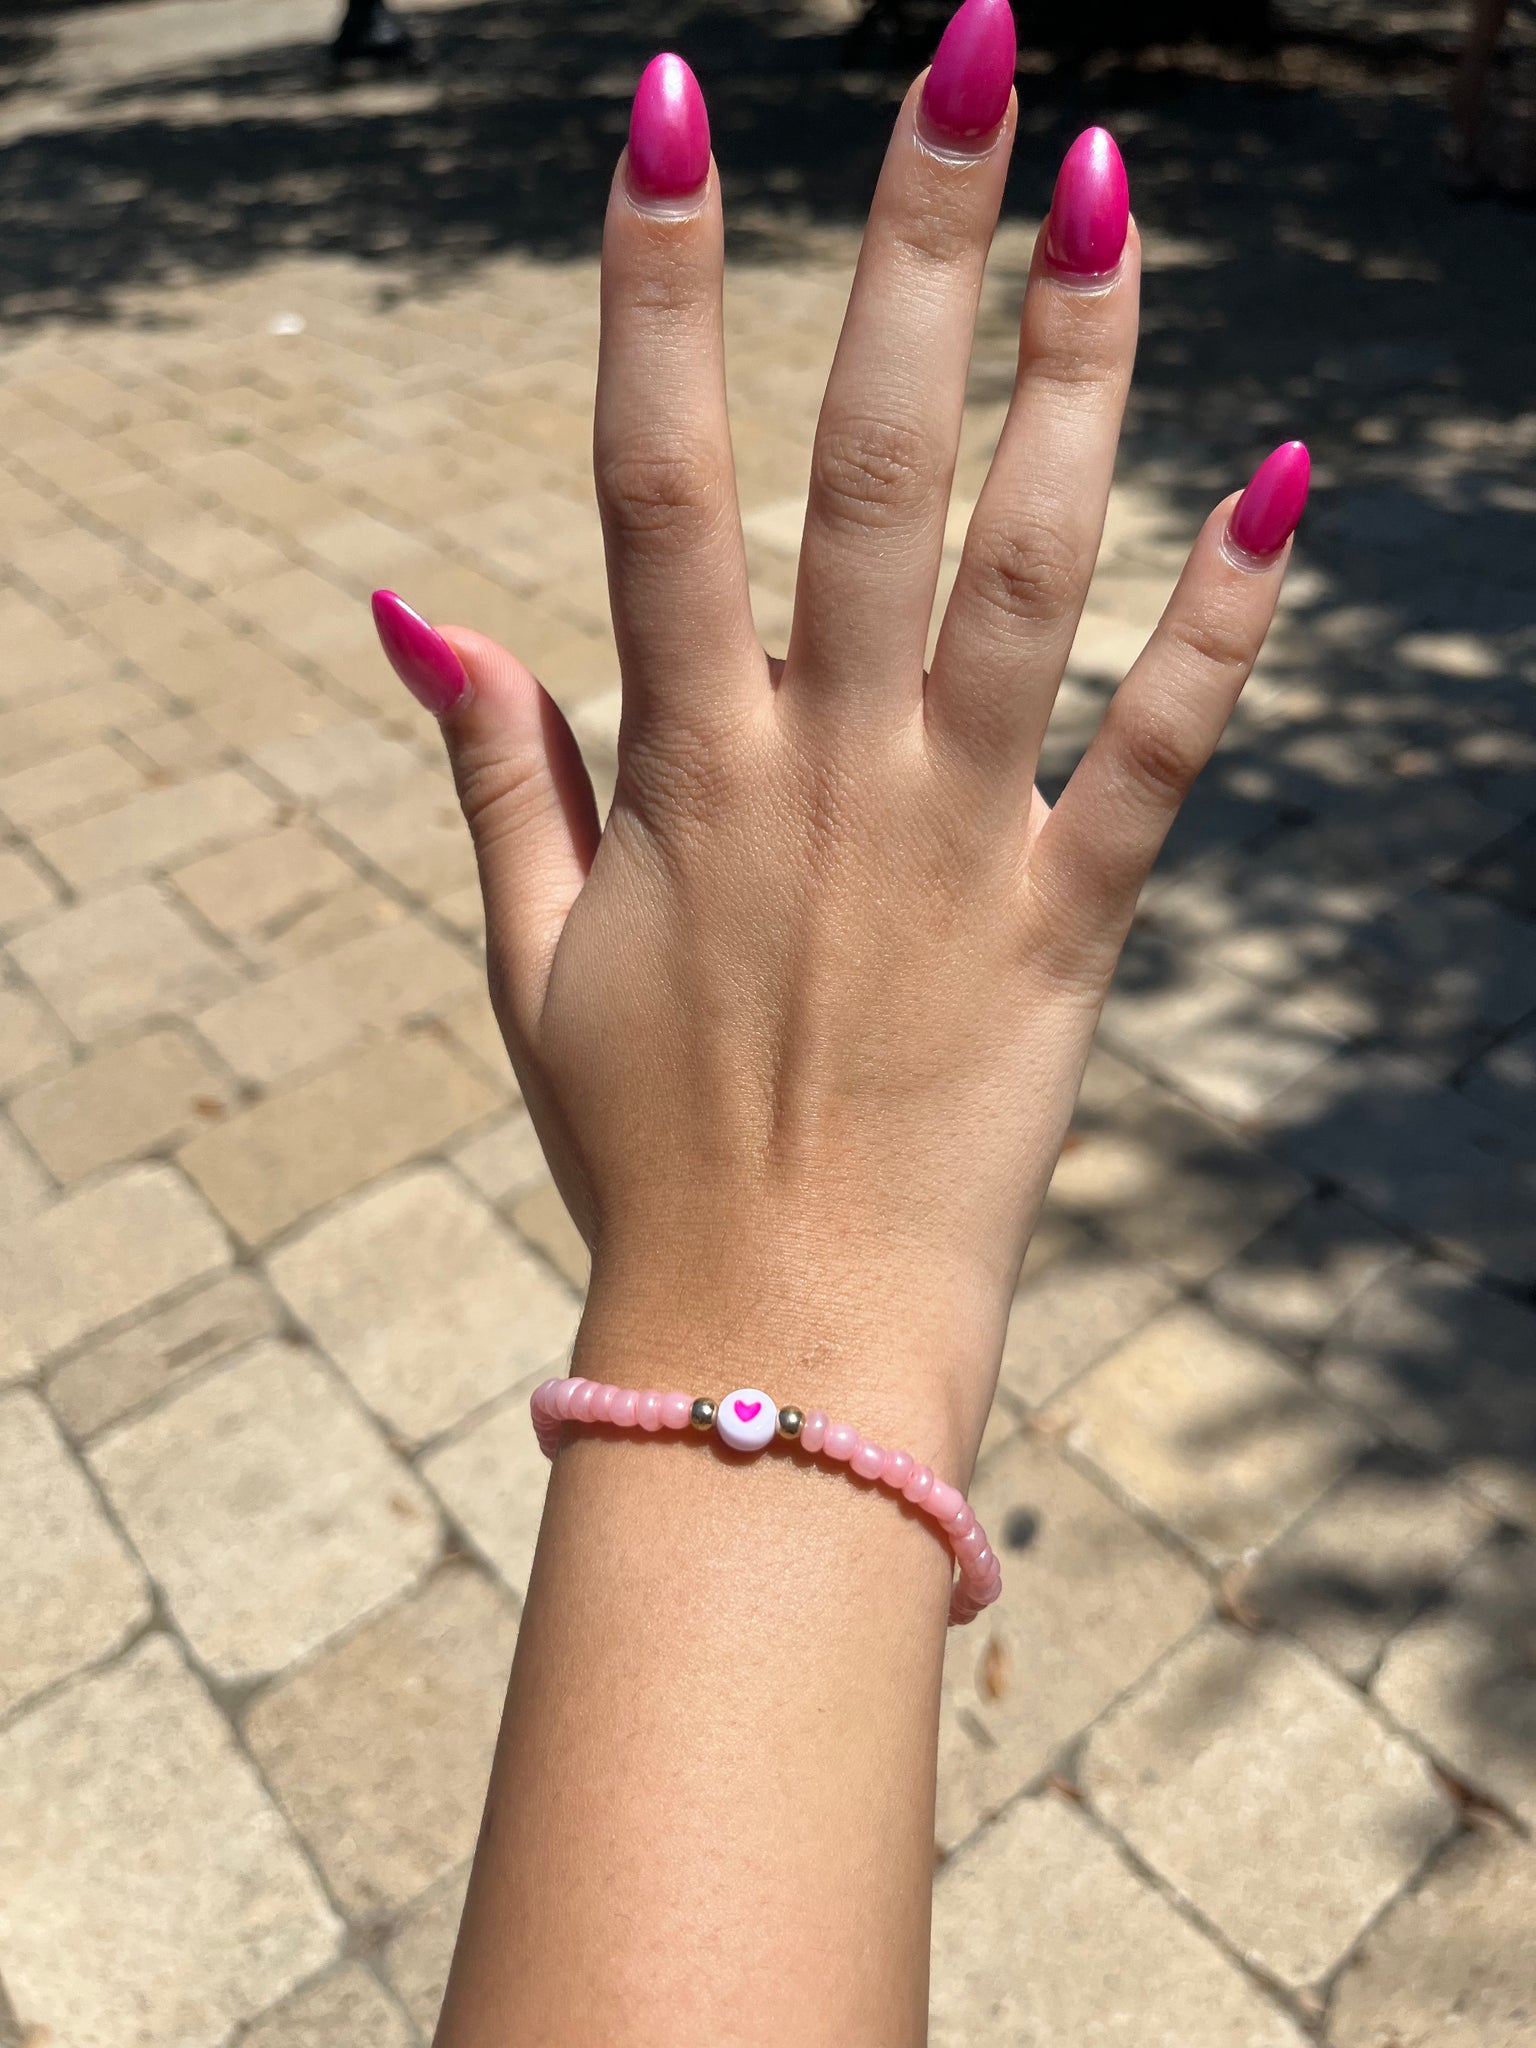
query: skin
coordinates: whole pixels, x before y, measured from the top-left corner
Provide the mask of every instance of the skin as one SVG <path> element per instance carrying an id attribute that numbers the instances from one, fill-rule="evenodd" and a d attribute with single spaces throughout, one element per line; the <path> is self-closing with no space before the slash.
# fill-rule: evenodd
<path id="1" fill-rule="evenodd" d="M 1163 621 L 1053 813 L 1034 787 L 1035 760 L 1095 561 L 1136 338 L 1137 237 L 1107 287 L 1074 288 L 1038 252 L 1023 311 L 1018 385 L 928 676 L 922 667 L 984 260 L 1000 201 L 1015 112 L 962 163 L 923 147 L 913 90 L 895 126 L 819 426 L 791 647 L 780 666 L 755 641 L 729 451 L 721 329 L 722 226 L 714 171 L 693 210 L 663 218 L 633 203 L 620 164 L 606 224 L 595 458 L 625 696 L 618 795 L 602 838 L 579 754 L 553 704 L 515 657 L 468 630 L 449 629 L 473 690 L 444 725 L 486 895 L 494 1001 L 556 1177 L 593 1250 L 593 1281 L 572 1370 L 621 1383 L 720 1394 L 743 1382 L 846 1419 L 967 1484 L 992 1394 L 1012 1287 L 1068 1122 L 1100 1005 L 1142 882 L 1188 786 L 1214 747 L 1269 625 L 1286 557 L 1241 566 L 1222 550 L 1231 499 L 1206 524 Z M 931 1529 L 841 1473 L 777 1454 L 741 1463 L 699 1438 L 643 1444 L 583 1431 L 557 1457 L 438 2048 L 711 2048 L 758 2043 L 900 2048 L 924 2039 L 937 1711 L 950 1568 Z"/>

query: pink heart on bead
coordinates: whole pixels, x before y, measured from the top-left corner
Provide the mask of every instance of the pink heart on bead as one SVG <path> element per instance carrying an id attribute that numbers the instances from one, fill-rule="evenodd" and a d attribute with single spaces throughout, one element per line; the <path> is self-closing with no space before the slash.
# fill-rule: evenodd
<path id="1" fill-rule="evenodd" d="M 737 1399 L 733 1404 L 736 1415 L 742 1422 L 750 1422 L 759 1412 L 762 1405 L 761 1401 L 755 1401 L 749 1404 Z"/>

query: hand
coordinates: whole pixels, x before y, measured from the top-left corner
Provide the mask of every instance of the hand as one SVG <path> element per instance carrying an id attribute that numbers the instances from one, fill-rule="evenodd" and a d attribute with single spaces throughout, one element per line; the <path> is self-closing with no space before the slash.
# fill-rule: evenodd
<path id="1" fill-rule="evenodd" d="M 583 1345 L 628 1357 L 620 1380 L 656 1379 L 685 1305 L 692 1342 L 719 1357 L 719 1386 L 765 1378 L 786 1398 L 830 1404 L 969 1469 L 992 1392 L 1011 1292 L 1066 1128 L 1101 1003 L 1143 881 L 1189 785 L 1214 748 L 1269 625 L 1306 482 L 1306 451 L 1291 443 L 1206 522 L 1165 615 L 1053 811 L 1033 784 L 1037 758 L 1095 563 L 1135 349 L 1140 255 L 1116 145 L 1094 129 L 1068 153 L 1027 286 L 1013 399 L 928 671 L 923 668 L 979 294 L 1014 131 L 1012 23 L 1003 0 L 969 0 L 895 125 L 817 430 L 791 643 L 781 663 L 755 637 L 730 455 L 721 324 L 722 221 L 702 98 L 681 59 L 659 58 L 644 82 L 606 218 L 595 462 L 624 695 L 616 798 L 602 831 L 578 749 L 553 701 L 514 656 L 465 628 L 435 634 L 386 597 L 380 624 L 400 671 L 440 713 L 485 889 L 493 1001 L 556 1179 L 594 1254 Z"/>

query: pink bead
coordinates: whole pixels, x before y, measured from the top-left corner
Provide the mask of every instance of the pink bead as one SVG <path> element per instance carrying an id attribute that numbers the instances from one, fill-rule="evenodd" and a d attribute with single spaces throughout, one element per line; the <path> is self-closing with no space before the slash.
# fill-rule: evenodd
<path id="1" fill-rule="evenodd" d="M 816 1454 L 822 1450 L 829 1422 L 825 1411 L 814 1410 L 805 1414 L 799 1440 L 801 1446 L 807 1453 Z"/>
<path id="2" fill-rule="evenodd" d="M 609 1418 L 614 1427 L 632 1428 L 636 1425 L 639 1396 L 635 1389 L 615 1389 Z"/>
<path id="3" fill-rule="evenodd" d="M 656 1391 L 647 1389 L 639 1394 L 637 1409 L 637 1419 L 641 1428 L 651 1432 L 657 1431 L 661 1425 L 661 1396 Z"/>
<path id="4" fill-rule="evenodd" d="M 920 1464 L 915 1466 L 902 1490 L 904 1498 L 914 1505 L 921 1505 L 927 1500 L 935 1483 L 935 1478 L 930 1468 Z"/>
<path id="5" fill-rule="evenodd" d="M 937 1478 L 924 1505 L 926 1513 L 942 1527 L 947 1526 L 953 1519 L 964 1502 L 964 1497 L 958 1489 Z"/>
<path id="6" fill-rule="evenodd" d="M 589 1420 L 595 1424 L 606 1424 L 610 1419 L 613 1402 L 619 1390 L 611 1384 L 601 1382 L 596 1389 L 590 1404 Z"/>
<path id="7" fill-rule="evenodd" d="M 964 1566 L 987 1548 L 985 1534 L 973 1521 L 973 1527 L 965 1534 L 957 1537 L 951 1536 L 951 1547 L 957 1559 Z"/>
<path id="8" fill-rule="evenodd" d="M 912 1474 L 915 1462 L 911 1455 L 903 1450 L 895 1449 L 886 1451 L 882 1476 L 883 1482 L 895 1491 L 901 1491 Z"/>
<path id="9" fill-rule="evenodd" d="M 968 1502 L 963 1502 L 952 1521 L 947 1526 L 947 1532 L 952 1539 L 961 1539 L 976 1528 L 976 1518 Z"/>
<path id="10" fill-rule="evenodd" d="M 867 1480 L 876 1480 L 882 1475 L 885 1462 L 885 1451 L 883 1447 L 866 1440 L 859 1443 L 849 1462 L 854 1473 Z"/>
<path id="11" fill-rule="evenodd" d="M 681 1430 L 689 1426 L 693 1399 L 686 1393 L 673 1391 L 665 1394 L 661 1401 L 661 1427 L 670 1430 Z"/>
<path id="12" fill-rule="evenodd" d="M 859 1433 L 850 1424 L 833 1422 L 827 1426 L 823 1447 L 824 1455 L 840 1462 L 850 1461 L 860 1444 Z"/>
<path id="13" fill-rule="evenodd" d="M 551 1412 L 562 1422 L 569 1419 L 571 1410 L 571 1403 L 578 1381 L 568 1378 L 557 1383 L 551 1397 Z"/>
<path id="14" fill-rule="evenodd" d="M 571 1396 L 570 1419 L 580 1423 L 586 1423 L 591 1420 L 593 1404 L 598 1391 L 598 1384 L 589 1380 L 582 1380 Z"/>

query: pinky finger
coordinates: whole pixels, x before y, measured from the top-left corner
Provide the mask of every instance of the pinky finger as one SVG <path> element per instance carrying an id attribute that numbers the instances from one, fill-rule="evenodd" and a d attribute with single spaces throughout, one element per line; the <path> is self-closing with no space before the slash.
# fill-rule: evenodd
<path id="1" fill-rule="evenodd" d="M 513 1053 L 534 1046 L 555 947 L 595 855 L 600 830 L 592 789 L 575 740 L 560 710 L 522 663 L 498 644 L 473 631 L 452 626 L 439 633 L 391 592 L 377 592 L 372 605 L 385 653 L 407 687 L 438 717 L 475 850 L 485 905 L 492 996 Z"/>
<path id="2" fill-rule="evenodd" d="M 1102 724 L 1039 835 L 1030 858 L 1036 895 L 1056 925 L 1063 948 L 1096 978 L 1117 953 L 1154 860 L 1194 780 L 1212 756 L 1271 625 L 1290 550 L 1290 539 L 1304 508 L 1311 468 L 1304 444 L 1291 441 L 1266 458 L 1242 496 L 1225 501 L 1208 519 L 1155 633 L 1111 702 Z"/>

